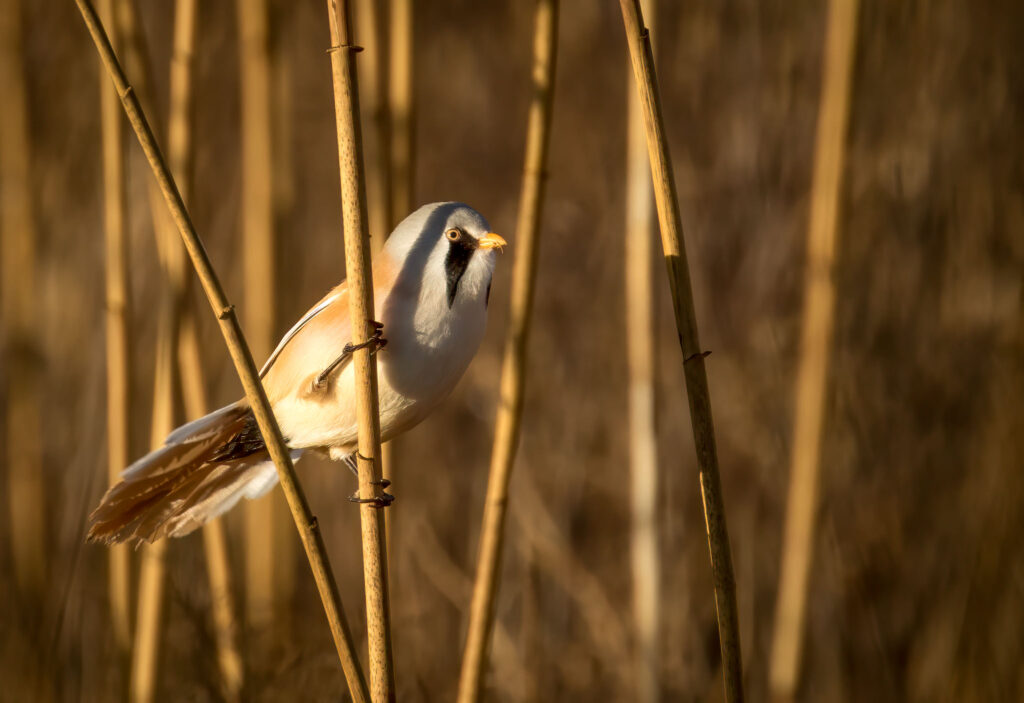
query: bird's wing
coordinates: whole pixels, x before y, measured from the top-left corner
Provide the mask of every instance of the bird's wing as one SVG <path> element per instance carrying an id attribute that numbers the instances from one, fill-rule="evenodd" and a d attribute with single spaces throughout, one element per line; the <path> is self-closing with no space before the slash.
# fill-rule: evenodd
<path id="1" fill-rule="evenodd" d="M 263 378 L 291 339 L 309 322 L 339 298 L 342 288 L 347 288 L 346 283 L 342 282 L 339 286 L 335 287 L 307 312 L 303 316 L 284 336 L 266 361 L 259 373 L 259 378 Z"/>
<path id="2" fill-rule="evenodd" d="M 343 281 L 311 308 L 285 335 L 265 364 L 260 375 L 271 403 L 285 397 L 298 388 L 308 386 L 308 381 L 338 358 L 347 343 L 352 341 L 349 307 L 349 294 L 347 282 Z M 384 300 L 394 283 L 397 271 L 385 254 L 381 253 L 374 265 L 374 297 L 378 304 Z"/>
<path id="3" fill-rule="evenodd" d="M 264 366 L 260 376 L 272 404 L 288 395 L 303 384 L 308 377 L 317 373 L 333 361 L 350 340 L 350 328 L 348 290 L 346 282 L 342 282 L 332 290 L 302 317 L 283 338 Z"/>

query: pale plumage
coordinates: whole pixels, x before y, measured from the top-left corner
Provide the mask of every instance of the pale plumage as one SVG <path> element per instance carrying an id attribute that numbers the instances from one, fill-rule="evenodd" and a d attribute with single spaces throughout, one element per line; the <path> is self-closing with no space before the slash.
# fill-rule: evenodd
<path id="1" fill-rule="evenodd" d="M 440 203 L 421 207 L 398 226 L 373 264 L 375 314 L 388 344 L 377 352 L 381 430 L 384 441 L 416 425 L 450 392 L 469 365 L 483 337 L 496 248 L 504 244 L 476 211 L 459 203 Z M 131 465 L 121 482 L 112 487 L 92 516 L 89 538 L 110 541 L 151 539 L 185 534 L 232 507 L 242 497 L 258 497 L 274 486 L 277 478 L 245 400 L 180 427 L 167 438 L 165 446 Z M 260 374 L 283 434 L 297 459 L 303 450 L 325 451 L 338 460 L 354 451 L 357 436 L 353 365 L 341 362 L 319 386 L 316 378 L 342 355 L 351 338 L 347 284 L 343 282 L 327 294 L 284 336 Z"/>

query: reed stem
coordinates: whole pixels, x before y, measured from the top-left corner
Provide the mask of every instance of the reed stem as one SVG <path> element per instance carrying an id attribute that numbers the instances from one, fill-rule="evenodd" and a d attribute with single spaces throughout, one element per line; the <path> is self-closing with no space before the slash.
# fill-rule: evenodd
<path id="1" fill-rule="evenodd" d="M 371 152 L 376 158 L 369 159 L 366 164 L 369 232 L 373 254 L 379 252 L 392 228 L 391 219 L 392 208 L 391 204 L 392 182 L 391 177 L 389 97 L 388 87 L 389 71 L 387 44 L 389 35 L 386 29 L 386 4 L 376 0 L 360 0 L 356 5 L 357 36 L 365 37 L 370 46 L 362 52 L 360 67 L 366 81 L 361 97 L 364 101 L 371 120 L 372 143 L 374 148 Z"/>
<path id="2" fill-rule="evenodd" d="M 0 328 L 7 353 L 4 372 L 7 395 L 4 433 L 1 437 L 6 468 L 12 564 L 18 589 L 27 597 L 41 597 L 47 581 L 45 511 L 41 434 L 41 350 L 38 338 L 38 292 L 36 276 L 36 224 L 31 174 L 31 148 L 22 42 L 22 9 L 20 0 L 7 0 L 0 8 L 0 91 L 5 105 L 0 112 L 0 278 Z"/>
<path id="3" fill-rule="evenodd" d="M 155 543 L 145 544 L 140 551 L 140 569 L 136 624 L 130 675 L 130 700 L 134 703 L 148 703 L 154 700 L 157 679 L 163 619 L 167 542 L 162 540 Z M 172 297 L 171 271 L 165 258 L 160 268 L 160 297 L 156 353 L 150 443 L 152 450 L 161 447 L 164 439 L 175 427 L 175 404 L 178 376 L 174 363 L 175 345 L 173 329 L 177 323 Z"/>
<path id="4" fill-rule="evenodd" d="M 126 238 L 127 207 L 123 115 L 114 88 L 106 81 L 101 79 L 101 125 L 103 150 L 105 251 L 105 323 L 106 339 L 108 478 L 111 486 L 119 480 L 121 472 L 130 462 L 130 404 L 131 352 L 129 326 L 129 303 L 128 254 Z M 116 544 L 109 547 L 109 595 L 113 634 L 118 647 L 125 654 L 131 649 L 131 561 L 128 544 Z M 114 0 L 101 0 L 100 12 L 114 28 Z M 112 30 L 111 39 L 114 46 L 118 46 L 117 30 Z"/>
<path id="5" fill-rule="evenodd" d="M 179 404 L 181 389 L 180 369 L 176 361 L 186 280 L 184 254 L 171 228 L 155 188 L 149 184 L 150 202 L 160 261 L 160 300 L 151 439 L 152 449 L 159 448 L 180 419 Z M 143 545 L 140 571 L 137 627 L 132 662 L 130 696 L 138 703 L 149 703 L 155 695 L 164 605 L 163 601 L 167 545 L 162 543 Z M 170 115 L 168 123 L 168 147 L 170 168 L 186 200 L 190 191 L 190 165 L 191 153 L 190 120 L 192 88 L 191 73 L 191 56 L 195 30 L 195 0 L 178 0 L 175 5 L 175 16 L 170 81 Z M 132 38 L 141 57 L 144 43 L 139 32 Z"/>
<path id="6" fill-rule="evenodd" d="M 359 0 L 356 9 L 357 32 L 369 40 L 369 51 L 364 47 L 360 64 L 368 89 L 363 91 L 371 120 L 374 149 L 370 152 L 375 157 L 366 161 L 369 234 L 373 258 L 381 251 L 392 229 L 392 197 L 390 120 L 388 83 L 389 75 L 388 33 L 386 27 L 385 5 L 378 0 Z M 381 476 L 390 482 L 394 480 L 394 442 L 381 445 Z M 393 534 L 394 514 L 385 514 L 386 541 L 390 546 Z"/>
<path id="7" fill-rule="evenodd" d="M 218 665 L 222 680 L 222 694 L 226 701 L 233 702 L 240 699 L 244 678 L 244 668 L 238 645 L 238 634 L 237 608 L 232 587 L 227 541 L 223 520 L 218 519 L 204 524 L 202 532 L 209 583 L 214 635 L 217 649 Z M 178 359 L 181 371 L 183 396 L 185 412 L 188 417 L 203 417 L 208 408 L 202 377 L 202 369 L 194 317 L 190 308 L 183 310 L 179 340 Z"/>
<path id="8" fill-rule="evenodd" d="M 735 703 L 743 700 L 742 666 L 735 579 L 728 536 L 724 498 L 722 492 L 710 399 L 703 351 L 699 341 L 695 309 L 684 243 L 680 211 L 662 112 L 649 31 L 644 25 L 639 0 L 620 0 L 633 71 L 644 114 L 648 151 L 675 319 L 680 343 L 695 446 L 714 584 L 726 700 Z"/>
<path id="9" fill-rule="evenodd" d="M 275 236 L 273 224 L 273 199 L 271 135 L 271 80 L 268 29 L 268 3 L 264 0 L 236 0 L 237 10 L 241 99 L 241 207 L 245 309 L 244 316 L 248 339 L 255 358 L 266 359 L 274 347 L 275 280 Z M 246 617 L 250 626 L 258 631 L 267 629 L 281 613 L 284 595 L 278 592 L 276 570 L 289 568 L 289 564 L 280 562 L 274 549 L 277 545 L 273 498 L 266 500 L 248 501 L 245 506 Z"/>
<path id="10" fill-rule="evenodd" d="M 330 50 L 337 133 L 345 246 L 345 254 L 353 343 L 370 339 L 374 331 L 372 323 L 374 315 L 373 290 L 356 65 L 349 0 L 327 0 L 331 42 Z M 376 360 L 367 347 L 354 352 L 358 445 L 359 498 L 365 502 L 360 505 L 371 691 L 374 703 L 395 700 L 385 522 L 383 512 L 374 501 L 381 501 L 383 496 Z"/>
<path id="11" fill-rule="evenodd" d="M 532 98 L 529 111 L 525 156 L 517 222 L 509 320 L 507 329 L 501 380 L 501 404 L 498 411 L 467 637 L 463 655 L 458 694 L 458 703 L 469 703 L 480 700 L 493 620 L 505 531 L 509 483 L 518 444 L 522 415 L 527 353 L 539 247 L 539 231 L 545 183 L 556 70 L 559 7 L 557 0 L 537 0 L 533 39 Z"/>
<path id="12" fill-rule="evenodd" d="M 168 157 L 171 170 L 186 206 L 192 202 L 192 173 L 195 152 L 193 134 L 193 85 L 197 5 L 196 0 L 178 0 L 176 5 L 170 80 L 170 115 L 168 125 Z M 222 682 L 222 693 L 227 701 L 239 700 L 242 682 L 242 662 L 237 643 L 234 598 L 230 585 L 230 568 L 223 522 L 216 520 L 203 525 L 203 542 L 209 581 L 213 627 Z M 178 297 L 176 321 L 176 367 L 178 371 L 176 391 L 182 395 L 187 417 L 200 417 L 206 413 L 202 369 L 200 361 L 193 313 L 187 302 L 189 283 L 181 244 L 172 238 L 167 243 L 168 251 L 173 250 L 173 289 Z"/>
<path id="13" fill-rule="evenodd" d="M 654 288 L 653 281 L 654 219 L 653 196 L 642 109 L 637 91 L 627 90 L 627 125 L 625 254 L 626 310 L 625 338 L 629 373 L 629 437 L 632 595 L 635 641 L 634 668 L 637 703 L 653 703 L 660 698 L 659 659 L 661 567 L 657 526 L 658 465 L 656 432 Z M 652 24 L 653 0 L 642 3 L 648 25 Z"/>
<path id="14" fill-rule="evenodd" d="M 804 636 L 808 584 L 815 539 L 815 523 L 829 367 L 829 354 L 834 330 L 836 245 L 854 57 L 856 44 L 857 0 L 832 0 L 829 4 L 808 228 L 800 360 L 795 395 L 795 414 L 789 488 L 769 674 L 770 689 L 774 700 L 792 701 L 797 693 Z"/>
<path id="15" fill-rule="evenodd" d="M 359 703 L 369 700 L 364 680 L 359 667 L 350 630 L 344 617 L 340 598 L 316 519 L 312 514 L 297 479 L 289 453 L 267 399 L 232 305 L 228 300 L 202 243 L 192 224 L 181 197 L 136 96 L 128 82 L 90 0 L 75 0 L 121 100 L 129 119 L 149 162 L 213 310 L 267 447 L 275 465 L 314 574 L 352 697 Z"/>
<path id="16" fill-rule="evenodd" d="M 390 146 L 388 152 L 391 161 L 390 170 L 391 189 L 390 200 L 391 209 L 389 227 L 393 228 L 412 211 L 414 203 L 414 91 L 413 87 L 414 53 L 414 39 L 413 35 L 414 7 L 413 0 L 390 0 L 389 17 L 390 34 L 388 41 L 389 57 L 387 86 Z"/>

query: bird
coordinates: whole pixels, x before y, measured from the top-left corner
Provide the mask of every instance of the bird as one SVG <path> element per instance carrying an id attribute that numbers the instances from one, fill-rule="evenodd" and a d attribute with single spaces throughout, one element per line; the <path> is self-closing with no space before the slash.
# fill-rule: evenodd
<path id="1" fill-rule="evenodd" d="M 452 390 L 475 356 L 484 335 L 490 291 L 497 255 L 507 243 L 476 210 L 458 201 L 423 205 L 398 224 L 373 263 L 375 334 L 367 343 L 377 358 L 381 441 L 387 441 L 423 421 Z M 242 497 L 256 499 L 272 489 L 278 478 L 248 402 L 244 398 L 173 430 L 162 446 L 128 466 L 91 514 L 87 540 L 108 543 L 128 542 L 139 545 L 166 537 L 182 537 L 235 506 Z M 311 451 L 354 466 L 357 427 L 352 337 L 347 283 L 343 280 L 302 316 L 280 341 L 260 371 L 260 377 L 293 460 Z"/>

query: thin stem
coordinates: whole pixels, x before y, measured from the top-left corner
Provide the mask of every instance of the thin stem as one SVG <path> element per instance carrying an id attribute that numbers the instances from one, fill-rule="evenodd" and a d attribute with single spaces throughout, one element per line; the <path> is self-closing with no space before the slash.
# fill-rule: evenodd
<path id="1" fill-rule="evenodd" d="M 625 337 L 629 375 L 629 436 L 632 594 L 635 640 L 634 665 L 637 703 L 653 703 L 659 699 L 660 576 L 661 572 L 657 525 L 658 458 L 655 419 L 655 345 L 653 265 L 654 241 L 654 212 L 652 187 L 641 103 L 636 91 L 628 90 L 625 250 L 626 311 Z M 649 24 L 653 14 L 651 0 L 643 4 Z"/>
<path id="2" fill-rule="evenodd" d="M 683 357 L 684 371 L 697 459 L 714 583 L 726 699 L 729 703 L 743 701 L 742 666 L 735 581 L 728 535 L 704 356 L 699 340 L 693 296 L 684 244 L 680 211 L 662 112 L 649 33 L 644 25 L 639 0 L 620 0 L 626 34 L 637 88 L 643 108 L 649 157 L 676 324 Z"/>
<path id="3" fill-rule="evenodd" d="M 494 613 L 505 530 L 509 483 L 518 443 L 522 414 L 527 350 L 539 247 L 539 227 L 542 210 L 556 69 L 558 26 L 558 0 L 537 0 L 533 40 L 532 97 L 528 117 L 527 137 L 515 241 L 516 250 L 501 381 L 501 404 L 498 411 L 470 617 L 460 676 L 458 703 L 469 703 L 480 700 Z"/>
<path id="4" fill-rule="evenodd" d="M 176 361 L 186 278 L 184 254 L 171 228 L 155 188 L 150 184 L 150 202 L 161 266 L 159 318 L 151 435 L 151 446 L 158 449 L 180 419 L 177 415 L 181 386 L 180 370 Z M 144 545 L 140 569 L 137 627 L 132 661 L 130 689 L 132 700 L 143 703 L 154 700 L 162 627 L 164 584 L 166 573 L 166 543 Z M 170 117 L 168 123 L 168 142 L 170 167 L 186 200 L 190 189 L 190 165 L 191 153 L 190 120 L 192 89 L 190 60 L 195 32 L 195 0 L 179 0 L 176 4 L 170 82 Z M 132 38 L 141 57 L 144 41 L 140 33 Z"/>
<path id="5" fill-rule="evenodd" d="M 326 552 L 316 519 L 312 514 L 297 479 L 291 459 L 270 406 L 232 306 L 228 300 L 201 241 L 193 226 L 182 199 L 138 101 L 111 47 L 90 0 L 75 0 L 105 66 L 113 81 L 129 119 L 150 164 L 215 315 L 261 432 L 277 471 L 311 565 L 353 699 L 361 703 L 369 699 L 356 656 L 351 634 L 344 616 L 336 583 L 330 570 Z"/>
<path id="6" fill-rule="evenodd" d="M 353 343 L 360 344 L 375 335 L 373 291 L 358 92 L 349 0 L 327 0 L 331 42 L 330 50 L 336 120 L 344 230 L 346 267 Z M 395 695 L 385 526 L 383 512 L 374 501 L 380 501 L 383 495 L 376 362 L 369 348 L 360 348 L 353 353 L 358 427 L 358 445 L 357 458 L 359 481 L 360 509 L 371 687 L 373 702 L 394 701 Z"/>
<path id="7" fill-rule="evenodd" d="M 224 524 L 223 520 L 214 520 L 203 525 L 203 539 L 209 583 L 213 626 L 224 699 L 230 702 L 239 700 L 243 683 L 244 668 L 237 640 L 238 625 L 236 615 L 237 611 L 231 581 L 231 575 Z M 202 370 L 194 317 L 190 309 L 186 309 L 183 314 L 179 340 L 178 360 L 180 365 L 185 413 L 189 417 L 202 417 L 207 411 L 208 406 L 202 379 Z"/>
<path id="8" fill-rule="evenodd" d="M 388 97 L 388 37 L 384 4 L 376 0 L 361 0 L 356 7 L 357 32 L 368 39 L 369 47 L 364 47 L 360 66 L 369 86 L 362 94 L 366 100 L 371 121 L 374 149 L 370 152 L 374 157 L 367 161 L 367 190 L 369 230 L 372 253 L 374 257 L 383 247 L 391 230 L 392 198 L 390 121 Z M 388 443 L 381 446 L 381 476 L 391 482 L 394 478 L 394 443 Z M 394 514 L 385 514 L 386 541 L 390 546 L 393 534 Z"/>
<path id="9" fill-rule="evenodd" d="M 380 250 L 391 230 L 392 192 L 390 147 L 391 149 L 388 92 L 388 60 L 385 4 L 377 0 L 361 0 L 356 7 L 357 32 L 359 36 L 366 37 L 367 46 L 362 53 L 360 67 L 367 82 L 361 96 L 371 119 L 373 154 L 376 158 L 369 159 L 366 165 L 369 229 L 372 249 L 374 254 Z"/>
<path id="10" fill-rule="evenodd" d="M 193 120 L 193 85 L 197 6 L 196 0 L 179 0 L 176 4 L 170 82 L 170 115 L 168 123 L 168 155 L 172 173 L 186 204 L 192 201 L 192 171 L 194 159 Z M 230 583 L 230 567 L 223 524 L 218 520 L 203 525 L 203 540 L 211 598 L 212 619 L 224 697 L 229 701 L 239 699 L 242 682 L 242 664 L 236 638 L 235 605 Z M 176 331 L 177 347 L 175 351 L 177 375 L 176 391 L 182 394 L 187 417 L 199 417 L 206 413 L 202 369 L 199 359 L 194 316 L 186 301 L 189 283 L 181 245 L 170 237 L 167 246 L 173 275 L 172 290 L 181 297 L 177 302 Z"/>
<path id="11" fill-rule="evenodd" d="M 830 0 L 817 133 L 806 256 L 801 351 L 795 397 L 796 401 L 789 490 L 769 673 L 770 689 L 775 700 L 793 700 L 799 680 L 810 566 L 814 547 L 815 523 L 830 351 L 834 328 L 836 243 L 857 26 L 857 0 Z"/>
<path id="12" fill-rule="evenodd" d="M 242 186 L 240 214 L 242 222 L 245 326 L 254 357 L 267 358 L 274 346 L 275 283 L 271 133 L 271 80 L 268 35 L 268 3 L 264 0 L 236 0 L 238 31 L 241 101 L 241 170 Z M 255 631 L 267 630 L 284 595 L 278 592 L 275 571 L 289 568 L 289 564 L 279 562 L 275 550 L 277 543 L 273 500 L 247 501 L 245 508 L 246 619 Z"/>
<path id="13" fill-rule="evenodd" d="M 128 254 L 126 240 L 127 207 L 123 115 L 117 95 L 109 83 L 101 78 L 101 120 L 104 184 L 106 345 L 108 478 L 112 486 L 119 480 L 121 471 L 130 463 L 130 383 L 131 353 L 129 327 L 129 307 Z M 131 564 L 129 546 L 125 544 L 111 545 L 109 556 L 109 594 L 113 632 L 119 649 L 126 654 L 131 649 Z M 102 0 L 101 11 L 113 27 L 114 0 Z M 117 36 L 113 31 L 110 38 L 116 47 Z"/>
<path id="14" fill-rule="evenodd" d="M 42 469 L 41 418 L 42 411 L 38 306 L 38 290 L 36 276 L 36 221 L 32 209 L 31 148 L 22 42 L 21 0 L 7 0 L 0 9 L 0 94 L 5 102 L 0 114 L 0 282 L 0 323 L 6 355 L 4 374 L 7 386 L 7 403 L 4 432 L 0 437 L 8 477 L 7 495 L 10 523 L 11 556 L 15 579 L 22 594 L 27 597 L 41 596 L 47 583 L 45 505 Z"/>
<path id="15" fill-rule="evenodd" d="M 167 542 L 163 540 L 144 545 L 141 550 L 136 626 L 130 673 L 130 700 L 134 703 L 148 703 L 154 700 L 160 650 L 163 619 Z M 158 325 L 150 444 L 153 449 L 159 448 L 167 435 L 173 430 L 175 423 L 174 403 L 178 376 L 174 363 L 175 351 L 172 328 L 177 324 L 171 300 L 171 274 L 165 259 L 160 271 L 161 298 Z"/>
<path id="16" fill-rule="evenodd" d="M 389 17 L 390 35 L 388 41 L 389 52 L 388 103 L 390 145 L 391 209 L 389 228 L 396 225 L 413 209 L 414 164 L 414 118 L 413 61 L 414 41 L 413 37 L 414 7 L 413 0 L 390 0 Z"/>

